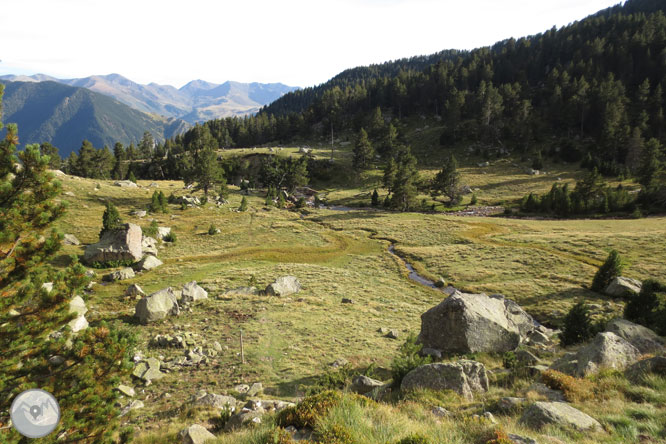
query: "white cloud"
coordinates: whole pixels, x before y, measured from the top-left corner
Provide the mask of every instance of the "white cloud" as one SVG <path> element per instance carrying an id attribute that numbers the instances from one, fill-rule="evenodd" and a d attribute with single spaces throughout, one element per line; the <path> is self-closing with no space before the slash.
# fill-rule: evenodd
<path id="1" fill-rule="evenodd" d="M 554 26 L 562 26 L 616 3 L 608 0 L 472 0 L 463 1 L 423 0 L 272 0 L 219 1 L 193 0 L 186 2 L 167 0 L 118 0 L 111 2 L 96 0 L 31 0 L 6 2 L 0 17 L 0 74 L 41 72 L 60 77 L 78 77 L 116 72 L 141 83 L 156 82 L 180 86 L 190 80 L 200 78 L 215 82 L 230 80 L 286 83 L 292 85 L 307 86 L 323 82 L 346 68 L 448 49 L 467 49 L 492 44 L 498 40 L 541 32 Z"/>

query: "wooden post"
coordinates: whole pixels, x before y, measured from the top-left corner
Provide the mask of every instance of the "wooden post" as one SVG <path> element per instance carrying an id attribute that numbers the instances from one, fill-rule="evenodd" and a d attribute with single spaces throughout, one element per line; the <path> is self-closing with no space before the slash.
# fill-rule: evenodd
<path id="1" fill-rule="evenodd" d="M 244 352 L 243 337 L 243 332 L 241 328 L 240 333 L 240 342 L 241 354 L 241 358 L 242 364 L 245 364 Z"/>

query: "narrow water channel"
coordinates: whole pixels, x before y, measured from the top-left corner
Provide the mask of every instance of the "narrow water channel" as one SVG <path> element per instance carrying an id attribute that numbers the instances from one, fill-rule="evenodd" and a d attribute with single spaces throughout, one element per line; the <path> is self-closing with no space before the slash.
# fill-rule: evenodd
<path id="1" fill-rule="evenodd" d="M 417 273 L 414 269 L 412 265 L 401 257 L 395 252 L 395 248 L 392 243 L 388 248 L 388 252 L 393 255 L 401 259 L 404 263 L 409 273 L 408 277 L 415 282 L 442 292 L 448 295 L 452 294 L 456 289 L 450 285 L 444 288 L 438 286 L 432 281 Z"/>

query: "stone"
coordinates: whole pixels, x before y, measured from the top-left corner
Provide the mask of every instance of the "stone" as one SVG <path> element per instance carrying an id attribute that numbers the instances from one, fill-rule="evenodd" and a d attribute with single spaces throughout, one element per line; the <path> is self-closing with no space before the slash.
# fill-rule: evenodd
<path id="1" fill-rule="evenodd" d="M 283 276 L 278 278 L 274 282 L 270 284 L 266 287 L 265 291 L 267 295 L 278 296 L 286 296 L 300 292 L 301 286 L 297 278 L 293 276 Z"/>
<path id="2" fill-rule="evenodd" d="M 179 308 L 176 297 L 171 287 L 161 290 L 139 300 L 135 308 L 135 316 L 141 324 L 146 324 L 158 321 L 163 319 L 169 315 L 174 315 L 179 313 Z"/>
<path id="3" fill-rule="evenodd" d="M 640 382 L 643 378 L 645 376 L 649 374 L 657 374 L 662 376 L 666 376 L 666 356 L 657 356 L 650 358 L 641 360 L 633 364 L 626 369 L 625 372 L 626 377 L 631 381 L 635 383 Z"/>
<path id="4" fill-rule="evenodd" d="M 81 244 L 77 237 L 71 234 L 65 234 L 63 239 L 63 243 L 66 245 L 73 245 L 77 246 Z"/>
<path id="5" fill-rule="evenodd" d="M 199 397 L 194 401 L 193 405 L 196 406 L 213 407 L 219 409 L 229 409 L 233 413 L 236 409 L 236 405 L 237 401 L 234 397 L 210 393 L 208 393 L 203 396 Z"/>
<path id="6" fill-rule="evenodd" d="M 497 424 L 498 423 L 494 416 L 491 412 L 484 412 L 483 417 L 484 419 L 493 424 Z"/>
<path id="7" fill-rule="evenodd" d="M 157 235 L 160 240 L 164 240 L 165 237 L 171 233 L 171 228 L 169 227 L 158 227 L 158 233 Z"/>
<path id="8" fill-rule="evenodd" d="M 637 360 L 640 353 L 638 349 L 622 338 L 611 332 L 602 332 L 597 335 L 590 344 L 582 348 L 575 354 L 569 353 L 553 363 L 550 368 L 573 376 L 582 377 L 591 373 L 595 373 L 604 368 L 623 369 Z"/>
<path id="9" fill-rule="evenodd" d="M 529 366 L 537 364 L 540 362 L 539 358 L 530 352 L 526 350 L 519 350 L 515 352 L 515 356 L 518 363 L 524 366 Z"/>
<path id="10" fill-rule="evenodd" d="M 549 388 L 549 387 L 542 383 L 534 383 L 527 388 L 527 392 L 532 391 L 540 395 L 545 397 L 551 401 L 565 401 L 564 395 L 562 391 Z"/>
<path id="11" fill-rule="evenodd" d="M 539 443 L 535 440 L 531 438 L 509 433 L 507 435 L 510 441 L 514 444 L 537 444 Z"/>
<path id="12" fill-rule="evenodd" d="M 83 260 L 88 264 L 127 261 L 135 262 L 141 259 L 142 255 L 142 232 L 140 226 L 129 223 L 124 225 L 122 229 L 109 231 L 105 232 L 101 237 L 99 242 L 86 246 Z"/>
<path id="13" fill-rule="evenodd" d="M 49 364 L 54 366 L 58 366 L 63 364 L 65 361 L 64 357 L 63 357 L 59 355 L 52 355 L 48 360 Z"/>
<path id="14" fill-rule="evenodd" d="M 641 354 L 655 353 L 661 351 L 664 347 L 664 340 L 651 330 L 641 325 L 633 323 L 625 319 L 617 318 L 609 322 L 606 326 L 606 331 L 614 333 L 628 342 L 638 349 Z"/>
<path id="15" fill-rule="evenodd" d="M 240 384 L 232 388 L 234 389 L 231 389 L 240 394 L 244 394 L 248 392 L 250 388 L 250 386 L 246 384 Z"/>
<path id="16" fill-rule="evenodd" d="M 130 397 L 134 397 L 136 393 L 133 387 L 121 384 L 115 389 L 119 392 L 125 396 Z"/>
<path id="17" fill-rule="evenodd" d="M 624 297 L 640 293 L 642 286 L 642 282 L 638 280 L 619 276 L 614 278 L 606 288 L 605 291 L 606 294 L 613 297 Z"/>
<path id="18" fill-rule="evenodd" d="M 261 423 L 261 417 L 263 414 L 263 412 L 257 411 L 248 411 L 246 412 L 241 412 L 231 416 L 225 425 L 224 431 L 228 432 L 236 430 L 246 425 L 253 424 L 257 424 Z"/>
<path id="19" fill-rule="evenodd" d="M 405 391 L 420 388 L 439 390 L 452 390 L 458 393 L 467 399 L 473 399 L 473 392 L 488 392 L 489 384 L 485 366 L 479 362 L 467 360 L 462 360 L 452 363 L 439 363 L 429 364 L 418 367 L 407 374 L 403 379 L 401 385 L 401 390 Z"/>
<path id="20" fill-rule="evenodd" d="M 154 256 L 158 256 L 157 242 L 158 241 L 151 237 L 143 237 L 142 242 L 142 248 L 143 254 L 151 254 Z"/>
<path id="21" fill-rule="evenodd" d="M 432 414 L 438 417 L 443 418 L 451 417 L 453 415 L 448 410 L 440 406 L 436 406 L 438 407 L 435 407 L 431 410 Z"/>
<path id="22" fill-rule="evenodd" d="M 115 187 L 116 186 L 123 187 L 135 188 L 139 186 L 135 183 L 129 180 L 123 180 L 114 182 Z"/>
<path id="23" fill-rule="evenodd" d="M 349 364 L 348 360 L 344 358 L 339 358 L 334 361 L 334 362 L 330 364 L 331 367 L 335 369 L 343 367 Z"/>
<path id="24" fill-rule="evenodd" d="M 134 211 L 130 214 L 141 218 L 146 216 L 147 215 L 147 211 L 143 210 L 136 210 Z"/>
<path id="25" fill-rule="evenodd" d="M 159 260 L 159 259 L 152 255 L 146 255 L 142 260 L 137 263 L 134 267 L 137 271 L 148 271 L 163 265 L 163 262 Z"/>
<path id="26" fill-rule="evenodd" d="M 145 296 L 145 293 L 142 289 L 138 284 L 131 284 L 126 290 L 124 295 L 128 297 L 141 297 Z"/>
<path id="27" fill-rule="evenodd" d="M 529 333 L 527 342 L 530 344 L 539 345 L 548 345 L 551 341 L 550 337 L 546 334 L 540 331 L 536 330 Z"/>
<path id="28" fill-rule="evenodd" d="M 342 298 L 341 303 L 346 304 L 354 304 L 354 301 L 352 299 L 348 298 Z"/>
<path id="29" fill-rule="evenodd" d="M 510 413 L 521 409 L 526 400 L 525 398 L 513 397 L 502 397 L 497 403 L 497 409 L 504 413 Z"/>
<path id="30" fill-rule="evenodd" d="M 579 431 L 598 430 L 602 429 L 600 423 L 593 418 L 564 402 L 537 402 L 526 409 L 519 422 L 535 429 L 541 429 L 544 425 L 553 424 L 571 427 Z"/>
<path id="31" fill-rule="evenodd" d="M 182 293 L 180 301 L 184 303 L 189 303 L 194 302 L 208 298 L 208 294 L 203 288 L 198 285 L 196 281 L 192 281 L 183 285 Z"/>
<path id="32" fill-rule="evenodd" d="M 79 296 L 75 296 L 69 303 L 69 314 L 77 314 L 77 317 L 69 322 L 68 324 L 71 329 L 73 333 L 86 329 L 89 325 L 84 315 L 87 313 L 87 308 L 83 299 Z"/>
<path id="33" fill-rule="evenodd" d="M 364 375 L 359 375 L 354 377 L 350 389 L 352 391 L 359 394 L 366 394 L 370 392 L 376 388 L 382 386 L 383 384 L 382 382 L 368 377 Z"/>
<path id="34" fill-rule="evenodd" d="M 160 379 L 165 375 L 160 370 L 161 365 L 159 361 L 155 358 L 149 358 L 136 363 L 136 364 L 132 374 L 133 376 L 146 382 Z"/>
<path id="35" fill-rule="evenodd" d="M 257 382 L 252 384 L 247 392 L 247 396 L 252 397 L 257 395 L 262 392 L 263 392 L 263 387 L 262 383 Z"/>
<path id="36" fill-rule="evenodd" d="M 399 337 L 400 336 L 398 331 L 394 329 L 391 329 L 386 335 L 387 338 L 394 339 L 398 339 Z"/>
<path id="37" fill-rule="evenodd" d="M 442 358 L 442 354 L 439 350 L 427 347 L 423 347 L 420 351 L 421 356 L 429 356 L 434 359 L 440 359 Z"/>
<path id="38" fill-rule="evenodd" d="M 140 409 L 145 407 L 144 403 L 140 400 L 137 400 L 130 402 L 125 408 L 124 407 L 120 413 L 120 416 L 123 416 L 129 413 L 130 411 Z"/>
<path id="39" fill-rule="evenodd" d="M 421 329 L 418 340 L 424 347 L 433 348 L 446 353 L 502 352 L 513 350 L 526 340 L 529 333 L 535 330 L 536 325 L 532 317 L 522 310 L 519 305 L 501 295 L 467 294 L 457 291 L 442 302 L 421 315 Z"/>
<path id="40" fill-rule="evenodd" d="M 134 269 L 127 267 L 113 272 L 103 276 L 102 280 L 106 282 L 113 282 L 123 280 L 131 279 L 135 277 Z"/>
<path id="41" fill-rule="evenodd" d="M 194 424 L 189 427 L 184 429 L 179 432 L 179 436 L 182 444 L 201 444 L 207 441 L 216 439 L 216 437 L 205 428 L 202 425 Z"/>

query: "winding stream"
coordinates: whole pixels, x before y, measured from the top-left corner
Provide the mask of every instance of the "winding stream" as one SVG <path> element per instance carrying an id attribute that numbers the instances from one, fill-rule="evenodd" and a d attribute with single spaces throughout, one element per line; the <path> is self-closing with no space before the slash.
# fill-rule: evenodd
<path id="1" fill-rule="evenodd" d="M 443 288 L 438 286 L 432 281 L 417 273 L 414 269 L 412 265 L 399 255 L 395 251 L 395 247 L 392 243 L 388 248 L 388 252 L 401 260 L 405 265 L 409 273 L 408 278 L 420 284 L 442 292 L 448 295 L 450 295 L 457 290 L 450 285 Z"/>

